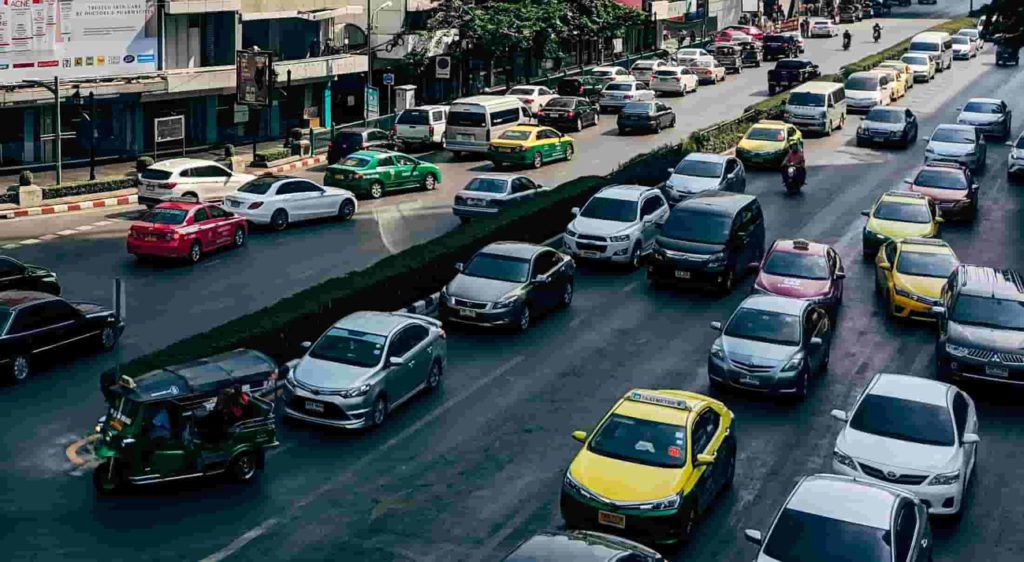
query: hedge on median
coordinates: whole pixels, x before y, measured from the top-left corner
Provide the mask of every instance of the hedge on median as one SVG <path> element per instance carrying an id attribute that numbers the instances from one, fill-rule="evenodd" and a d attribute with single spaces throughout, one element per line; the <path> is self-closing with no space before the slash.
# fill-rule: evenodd
<path id="1" fill-rule="evenodd" d="M 69 183 L 62 184 L 59 186 L 47 186 L 43 187 L 43 200 L 54 199 L 65 197 L 84 195 L 114 191 L 125 189 L 136 188 L 136 178 L 128 177 L 121 177 L 119 178 L 107 178 Z"/>

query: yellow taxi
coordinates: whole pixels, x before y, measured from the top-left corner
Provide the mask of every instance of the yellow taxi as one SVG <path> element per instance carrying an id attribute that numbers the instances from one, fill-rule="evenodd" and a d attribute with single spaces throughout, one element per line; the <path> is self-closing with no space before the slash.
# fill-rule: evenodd
<path id="1" fill-rule="evenodd" d="M 908 238 L 901 241 L 890 241 L 883 246 L 876 257 L 876 290 L 886 308 L 888 313 L 896 317 L 933 321 L 935 317 L 931 310 L 932 306 L 940 306 L 942 290 L 948 277 L 959 264 L 957 256 L 947 243 L 939 239 Z"/>
<path id="2" fill-rule="evenodd" d="M 504 165 L 531 166 L 536 169 L 548 162 L 561 159 L 570 160 L 574 157 L 574 142 L 572 138 L 550 127 L 531 125 L 517 125 L 506 130 L 489 143 L 487 158 L 497 167 Z"/>
<path id="3" fill-rule="evenodd" d="M 900 240 L 913 237 L 930 238 L 937 236 L 939 228 L 939 223 L 943 222 L 933 201 L 922 194 L 904 191 L 890 191 L 883 194 L 870 209 L 861 211 L 862 216 L 868 217 L 862 236 L 864 259 L 873 259 L 882 245 L 891 240 Z"/>
<path id="4" fill-rule="evenodd" d="M 872 69 L 872 72 L 883 73 L 888 75 L 892 84 L 891 100 L 895 101 L 905 96 L 907 92 L 906 82 L 901 76 L 900 71 L 894 68 L 883 66 L 879 66 Z"/>
<path id="5" fill-rule="evenodd" d="M 747 166 L 780 166 L 792 146 L 798 146 L 802 151 L 803 145 L 802 133 L 793 125 L 778 120 L 762 120 L 752 126 L 736 146 L 736 157 Z"/>
<path id="6" fill-rule="evenodd" d="M 892 68 L 898 71 L 900 76 L 900 80 L 903 82 L 905 91 L 908 91 L 915 86 L 913 71 L 907 63 L 899 60 L 887 60 L 882 62 L 877 66 L 880 68 Z"/>
<path id="7" fill-rule="evenodd" d="M 635 389 L 626 393 L 609 411 L 591 434 L 575 431 L 572 436 L 583 444 L 565 474 L 560 501 L 561 514 L 568 527 L 596 529 L 635 537 L 655 543 L 672 543 L 688 540 L 699 516 L 734 478 L 737 441 L 732 433 L 733 413 L 722 403 L 709 397 L 685 391 Z"/>

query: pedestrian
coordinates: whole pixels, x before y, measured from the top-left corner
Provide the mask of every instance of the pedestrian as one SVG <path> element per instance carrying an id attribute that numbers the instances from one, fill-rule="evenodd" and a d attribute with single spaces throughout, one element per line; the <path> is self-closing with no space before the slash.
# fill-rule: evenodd
<path id="1" fill-rule="evenodd" d="M 695 43 L 696 43 L 696 37 L 695 32 L 692 28 L 689 32 L 689 42 L 691 45 Z"/>

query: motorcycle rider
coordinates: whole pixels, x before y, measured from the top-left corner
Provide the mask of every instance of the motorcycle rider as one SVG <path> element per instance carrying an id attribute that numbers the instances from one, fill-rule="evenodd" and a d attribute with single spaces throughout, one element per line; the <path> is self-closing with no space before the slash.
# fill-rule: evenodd
<path id="1" fill-rule="evenodd" d="M 882 28 L 879 23 L 876 22 L 873 27 L 873 37 L 875 42 L 876 42 L 880 41 Z"/>
<path id="2" fill-rule="evenodd" d="M 845 29 L 843 35 L 843 49 L 848 50 L 852 42 L 852 35 L 849 29 Z"/>
<path id="3" fill-rule="evenodd" d="M 802 147 L 798 143 L 790 146 L 790 149 L 782 163 L 781 171 L 783 182 L 787 189 L 793 191 L 799 190 L 804 184 L 806 180 L 806 174 L 805 159 Z"/>

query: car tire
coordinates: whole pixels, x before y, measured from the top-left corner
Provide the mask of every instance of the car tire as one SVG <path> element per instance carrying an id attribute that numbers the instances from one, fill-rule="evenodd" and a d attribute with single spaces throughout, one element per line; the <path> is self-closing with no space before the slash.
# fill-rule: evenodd
<path id="1" fill-rule="evenodd" d="M 388 407 L 386 396 L 380 394 L 374 401 L 370 414 L 370 426 L 375 428 L 382 426 L 387 417 Z"/>
<path id="2" fill-rule="evenodd" d="M 229 467 L 229 472 L 232 479 L 239 483 L 246 483 L 252 481 L 255 477 L 258 471 L 259 464 L 257 454 L 251 451 L 245 451 L 235 456 L 232 460 Z"/>
<path id="3" fill-rule="evenodd" d="M 565 155 L 565 159 L 566 161 L 570 161 L 573 159 L 574 155 L 574 146 L 573 144 L 569 144 L 566 149 Z"/>
<path id="4" fill-rule="evenodd" d="M 529 328 L 532 320 L 531 316 L 532 316 L 529 305 L 524 304 L 521 308 L 520 313 L 515 326 L 517 331 L 520 333 L 526 332 Z"/>
<path id="5" fill-rule="evenodd" d="M 830 362 L 830 349 L 826 349 L 824 357 L 820 366 L 819 367 L 817 375 L 821 376 L 827 373 Z"/>
<path id="6" fill-rule="evenodd" d="M 369 193 L 373 199 L 380 199 L 383 195 L 384 191 L 384 187 L 383 183 L 379 181 L 376 181 L 371 185 Z"/>
<path id="7" fill-rule="evenodd" d="M 101 329 L 99 336 L 100 349 L 103 351 L 110 351 L 116 346 L 118 339 L 116 328 L 108 324 Z"/>
<path id="8" fill-rule="evenodd" d="M 428 173 L 424 178 L 424 191 L 432 191 L 436 189 L 437 184 L 437 180 L 434 174 Z"/>
<path id="9" fill-rule="evenodd" d="M 11 358 L 11 361 L 8 374 L 8 378 L 12 383 L 17 384 L 26 380 L 31 374 L 31 362 L 29 356 L 25 355 L 18 355 Z"/>
<path id="10" fill-rule="evenodd" d="M 674 115 L 668 126 L 670 128 L 674 128 L 676 125 L 676 118 Z"/>
<path id="11" fill-rule="evenodd" d="M 246 233 L 244 229 L 238 226 L 235 231 L 232 242 L 235 248 L 240 248 L 244 246 L 246 242 Z"/>
<path id="12" fill-rule="evenodd" d="M 727 473 L 719 492 L 722 492 L 732 487 L 735 477 L 736 449 L 735 443 L 730 440 L 728 450 L 727 448 L 728 460 Z"/>
<path id="13" fill-rule="evenodd" d="M 568 308 L 571 304 L 573 300 L 574 296 L 574 284 L 572 281 L 568 281 L 563 289 L 562 296 L 558 306 L 561 308 Z"/>
<path id="14" fill-rule="evenodd" d="M 192 244 L 187 258 L 189 262 L 193 264 L 197 263 L 201 260 L 202 256 L 202 249 L 200 244 L 198 241 L 194 241 Z"/>
<path id="15" fill-rule="evenodd" d="M 440 361 L 435 361 L 431 366 L 425 382 L 425 387 L 428 392 L 435 391 L 440 385 L 443 373 L 443 369 Z"/>
<path id="16" fill-rule="evenodd" d="M 583 127 L 582 117 L 577 117 L 574 127 L 574 131 L 578 132 L 582 131 Z"/>
<path id="17" fill-rule="evenodd" d="M 833 128 L 832 122 L 831 118 L 826 118 L 825 135 L 827 136 L 831 136 Z"/>
<path id="18" fill-rule="evenodd" d="M 469 217 L 461 216 L 463 217 L 459 217 L 460 224 L 464 224 L 462 225 L 468 224 L 472 221 Z"/>
<path id="19" fill-rule="evenodd" d="M 692 537 L 698 518 L 697 499 L 694 495 L 693 498 L 684 509 L 680 519 L 680 527 L 679 542 L 683 544 L 688 543 Z"/>
<path id="20" fill-rule="evenodd" d="M 271 217 L 270 224 L 275 231 L 281 231 L 287 228 L 289 221 L 289 217 L 287 211 L 283 209 L 276 209 Z"/>
<path id="21" fill-rule="evenodd" d="M 639 242 L 633 246 L 630 256 L 629 267 L 631 270 L 635 270 L 639 268 L 642 255 L 642 250 Z"/>
<path id="22" fill-rule="evenodd" d="M 806 367 L 799 372 L 798 377 L 796 390 L 794 393 L 794 398 L 798 401 L 803 401 L 808 397 L 809 383 L 809 376 Z"/>
<path id="23" fill-rule="evenodd" d="M 346 221 L 351 219 L 354 215 L 356 209 L 355 204 L 352 200 L 347 199 L 343 201 L 339 207 L 338 215 L 338 219 L 342 221 Z"/>
<path id="24" fill-rule="evenodd" d="M 103 496 L 109 496 L 114 494 L 121 490 L 125 482 L 124 475 L 122 471 L 117 468 L 111 469 L 113 460 L 106 460 L 96 467 L 93 472 L 93 482 L 94 488 L 97 494 Z"/>
<path id="25" fill-rule="evenodd" d="M 534 156 L 532 162 L 532 166 L 534 169 L 538 169 L 542 167 L 543 163 L 543 157 L 539 151 L 535 151 Z"/>
<path id="26" fill-rule="evenodd" d="M 726 272 L 725 277 L 720 285 L 719 290 L 723 295 L 728 295 L 733 291 L 735 283 L 735 276 L 733 268 L 729 268 Z"/>
<path id="27" fill-rule="evenodd" d="M 774 96 L 776 92 L 776 88 L 773 84 L 769 84 L 768 90 L 769 96 Z"/>
<path id="28" fill-rule="evenodd" d="M 662 126 L 660 120 L 655 122 L 654 131 L 655 134 L 659 134 L 662 130 Z"/>

